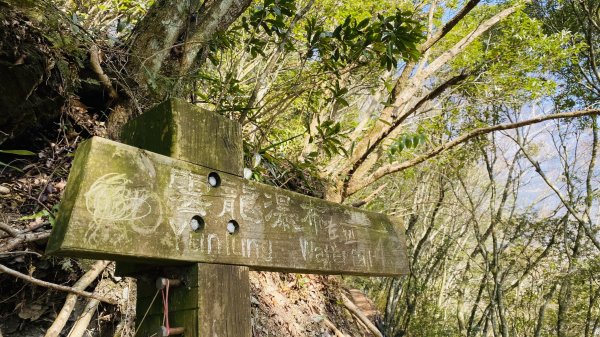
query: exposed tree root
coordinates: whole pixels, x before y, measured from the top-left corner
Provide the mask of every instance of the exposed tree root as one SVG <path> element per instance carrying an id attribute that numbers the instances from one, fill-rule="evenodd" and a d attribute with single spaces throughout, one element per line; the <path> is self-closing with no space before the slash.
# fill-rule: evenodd
<path id="1" fill-rule="evenodd" d="M 105 74 L 101 66 L 100 50 L 99 50 L 98 46 L 94 45 L 90 47 L 90 64 L 92 69 L 96 74 L 99 80 L 104 87 L 108 91 L 109 99 L 113 100 L 119 97 L 111 82 L 109 77 Z"/>

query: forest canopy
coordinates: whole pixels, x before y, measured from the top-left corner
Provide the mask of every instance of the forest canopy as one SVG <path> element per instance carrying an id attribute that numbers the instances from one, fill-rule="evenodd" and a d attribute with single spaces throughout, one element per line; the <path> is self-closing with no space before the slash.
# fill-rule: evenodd
<path id="1" fill-rule="evenodd" d="M 242 124 L 245 163 L 250 179 L 333 201 L 399 217 L 408 238 L 410 275 L 403 278 L 344 278 L 344 282 L 365 290 L 382 313 L 376 327 L 386 336 L 597 336 L 600 332 L 600 213 L 597 155 L 600 76 L 597 57 L 600 46 L 600 0 L 489 1 L 331 0 L 97 0 L 0 0 L 0 186 L 7 188 L 3 224 L 19 227 L 28 216 L 52 222 L 61 196 L 46 189 L 66 179 L 71 154 L 80 140 L 99 135 L 118 140 L 121 126 L 163 100 L 177 97 Z M 19 200 L 15 180 L 32 175 L 32 167 L 41 162 L 49 172 L 46 185 L 31 188 L 39 197 Z M 0 252 L 16 250 L 22 241 Z"/>

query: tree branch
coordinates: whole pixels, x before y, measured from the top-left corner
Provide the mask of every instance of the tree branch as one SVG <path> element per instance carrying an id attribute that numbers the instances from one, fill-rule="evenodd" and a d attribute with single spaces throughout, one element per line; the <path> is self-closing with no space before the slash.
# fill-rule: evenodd
<path id="1" fill-rule="evenodd" d="M 475 30 L 471 32 L 449 49 L 443 53 L 430 63 L 428 67 L 416 74 L 405 84 L 406 79 L 403 77 L 406 72 L 406 67 L 404 73 L 398 80 L 392 92 L 394 103 L 397 107 L 386 107 L 381 114 L 380 120 L 390 120 L 397 111 L 404 108 L 421 87 L 423 82 L 437 71 L 448 62 L 465 49 L 474 41 L 499 22 L 512 14 L 520 8 L 523 4 L 519 4 L 503 10 L 479 25 Z M 375 148 L 371 145 L 377 140 L 382 140 L 382 134 L 388 134 L 393 127 L 386 123 L 381 122 L 374 125 L 374 126 L 363 139 L 356 144 L 352 157 L 348 160 L 349 165 L 343 167 L 336 172 L 338 176 L 347 176 L 351 179 L 352 174 L 360 165 L 359 161 L 363 161 Z M 414 112 L 414 108 L 408 110 L 392 120 L 395 124 L 404 121 L 410 114 Z M 352 194 L 345 191 L 341 192 L 347 195 Z"/>
<path id="2" fill-rule="evenodd" d="M 422 44 L 418 48 L 421 53 L 425 52 L 441 39 L 449 32 L 481 1 L 479 0 L 469 0 L 463 8 L 438 31 L 429 38 Z"/>
<path id="3" fill-rule="evenodd" d="M 594 246 L 600 251 L 600 241 L 596 237 L 591 228 L 587 226 L 585 221 L 578 213 L 573 207 L 566 199 L 557 187 L 552 183 L 548 177 L 544 172 L 538 162 L 533 159 L 523 148 L 523 144 L 517 144 L 523 149 L 522 151 L 525 156 L 532 165 L 538 174 L 546 184 L 555 194 L 567 210 L 570 215 L 584 228 L 585 233 L 591 241 Z"/>
<path id="4" fill-rule="evenodd" d="M 57 290 L 66 292 L 93 299 L 110 304 L 116 305 L 117 303 L 109 299 L 104 298 L 93 293 L 88 292 L 79 290 L 73 288 L 52 283 L 37 279 L 33 277 L 26 275 L 0 264 L 0 271 L 7 274 L 21 279 L 36 285 Z"/>
<path id="5" fill-rule="evenodd" d="M 426 79 L 428 77 L 438 70 L 455 56 L 461 52 L 475 40 L 499 22 L 516 12 L 523 5 L 519 4 L 505 9 L 482 23 L 473 31 L 467 35 L 448 50 L 443 53 L 430 63 L 422 76 Z"/>
<path id="6" fill-rule="evenodd" d="M 341 298 L 344 306 L 356 317 L 368 328 L 371 333 L 378 337 L 383 337 L 382 333 L 379 330 L 364 314 L 350 299 L 343 294 L 341 294 Z"/>
<path id="7" fill-rule="evenodd" d="M 69 294 L 66 298 L 65 302 L 60 312 L 51 326 L 47 331 L 44 337 L 58 337 L 68 320 L 75 306 L 77 298 L 77 295 L 73 294 Z M 73 286 L 74 290 L 82 291 L 90 285 L 104 270 L 111 262 L 109 261 L 97 261 Z"/>
<path id="8" fill-rule="evenodd" d="M 9 252 L 13 250 L 17 245 L 30 242 L 38 241 L 46 239 L 50 236 L 50 231 L 41 232 L 28 234 L 20 233 L 18 237 L 14 238 L 5 245 L 0 247 L 0 252 Z"/>
<path id="9" fill-rule="evenodd" d="M 389 165 L 382 166 L 365 179 L 363 179 L 359 182 L 354 181 L 355 183 L 348 186 L 347 194 L 350 195 L 371 184 L 385 176 L 392 173 L 399 172 L 419 164 L 443 152 L 453 148 L 472 139 L 492 132 L 513 129 L 550 120 L 588 116 L 600 114 L 600 109 L 588 109 L 583 110 L 545 115 L 526 120 L 513 123 L 509 123 L 475 129 L 455 139 L 437 147 L 411 160 L 400 163 L 395 162 Z"/>
<path id="10" fill-rule="evenodd" d="M 357 208 L 361 207 L 366 204 L 373 200 L 388 184 L 386 183 L 380 186 L 374 191 L 365 198 L 356 202 L 352 203 L 352 206 Z"/>
<path id="11" fill-rule="evenodd" d="M 100 82 L 108 92 L 109 98 L 112 100 L 117 99 L 118 95 L 111 82 L 110 79 L 104 72 L 101 65 L 100 55 L 100 51 L 97 45 L 92 45 L 90 49 L 90 64 L 92 69 L 98 78 Z"/>
<path id="12" fill-rule="evenodd" d="M 371 153 L 395 130 L 411 115 L 424 105 L 427 102 L 436 98 L 449 88 L 461 82 L 469 76 L 468 72 L 462 72 L 462 73 L 447 80 L 425 95 L 406 113 L 396 120 L 385 130 L 374 139 L 370 139 L 367 150 L 362 152 L 362 156 L 350 161 L 354 162 L 348 174 L 351 178 L 349 180 L 349 185 L 353 179 L 354 180 L 361 177 L 354 177 L 354 173 L 357 172 L 360 167 Z"/>

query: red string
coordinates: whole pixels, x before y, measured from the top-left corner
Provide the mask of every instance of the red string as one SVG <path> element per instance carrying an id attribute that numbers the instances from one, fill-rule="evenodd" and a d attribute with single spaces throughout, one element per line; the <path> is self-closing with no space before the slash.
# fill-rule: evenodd
<path id="1" fill-rule="evenodd" d="M 163 304 L 163 324 L 166 328 L 166 335 L 169 336 L 170 334 L 170 329 L 168 313 L 169 311 L 168 303 L 169 291 L 169 280 L 167 277 L 166 282 L 166 286 L 161 289 Z"/>

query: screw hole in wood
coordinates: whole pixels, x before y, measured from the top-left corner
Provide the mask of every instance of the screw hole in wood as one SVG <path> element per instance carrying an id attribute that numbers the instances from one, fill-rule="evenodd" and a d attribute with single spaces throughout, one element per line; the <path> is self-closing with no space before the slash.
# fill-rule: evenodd
<path id="1" fill-rule="evenodd" d="M 191 229 L 195 232 L 198 232 L 203 230 L 205 226 L 205 222 L 203 218 L 201 216 L 197 215 L 194 215 L 190 221 L 190 225 Z"/>
<path id="2" fill-rule="evenodd" d="M 214 172 L 212 172 L 208 174 L 208 182 L 211 187 L 216 187 L 220 186 L 221 182 L 221 179 L 218 173 Z"/>
<path id="3" fill-rule="evenodd" d="M 230 220 L 227 224 L 227 232 L 230 234 L 234 234 L 238 232 L 239 230 L 239 226 L 238 222 L 234 220 Z"/>

